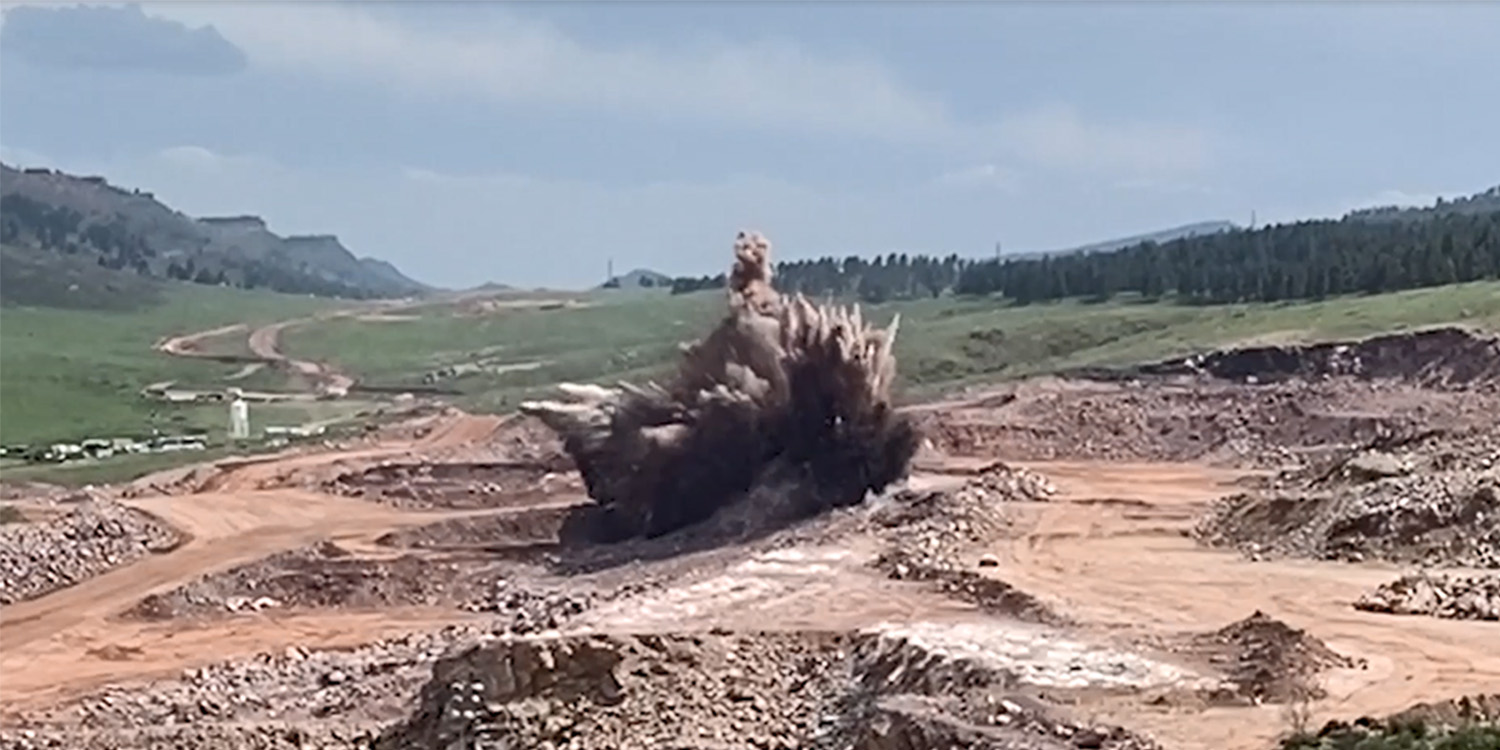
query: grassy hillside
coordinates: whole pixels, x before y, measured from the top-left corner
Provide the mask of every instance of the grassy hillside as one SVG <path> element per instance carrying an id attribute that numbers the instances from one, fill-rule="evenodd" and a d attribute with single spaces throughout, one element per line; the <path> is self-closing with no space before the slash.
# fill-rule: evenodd
<path id="1" fill-rule="evenodd" d="M 52 307 L 103 310 L 130 310 L 153 305 L 161 301 L 162 282 L 133 273 L 103 268 L 89 258 L 0 244 L 0 303 L 8 307 L 19 306 Z"/>
<path id="2" fill-rule="evenodd" d="M 0 441 L 6 444 L 44 442 L 81 438 L 88 435 L 143 434 L 156 427 L 166 432 L 178 432 L 194 426 L 221 427 L 226 418 L 221 407 L 168 405 L 142 399 L 138 390 L 150 383 L 169 380 L 220 387 L 236 367 L 169 357 L 151 349 L 161 337 L 197 331 L 237 322 L 267 323 L 328 308 L 333 302 L 309 297 L 164 282 L 154 287 L 159 297 L 154 303 L 107 311 L 8 306 L 0 314 Z"/>
<path id="3" fill-rule="evenodd" d="M 210 217 L 195 219 L 164 205 L 149 192 L 112 185 L 104 177 L 71 175 L 46 169 L 18 170 L 0 163 L 0 242 L 157 278 L 343 297 L 399 297 L 426 291 L 426 287 L 402 275 L 393 265 L 356 257 L 332 235 L 281 237 L 271 232 L 263 219 L 253 216 Z"/>
<path id="4" fill-rule="evenodd" d="M 903 319 L 897 347 L 903 385 L 915 395 L 967 382 L 1028 375 L 1090 365 L 1123 364 L 1175 356 L 1225 345 L 1336 339 L 1440 323 L 1463 322 L 1500 331 L 1500 282 L 1483 282 L 1373 296 L 1350 296 L 1320 302 L 1194 306 L 1118 301 L 1102 305 L 1069 301 L 1020 307 L 983 299 L 942 298 L 866 306 L 866 315 L 883 323 L 899 312 Z M 674 296 L 648 295 L 618 300 L 600 294 L 590 306 L 577 309 L 504 309 L 482 316 L 465 315 L 448 306 L 415 311 L 413 319 L 375 322 L 349 319 L 322 322 L 287 333 L 284 345 L 295 356 L 330 360 L 372 382 L 419 384 L 424 373 L 463 362 L 482 362 L 480 369 L 441 382 L 462 392 L 459 402 L 478 409 L 504 409 L 560 380 L 608 381 L 645 377 L 665 371 L 675 361 L 677 343 L 703 335 L 724 310 L 721 293 L 704 292 Z M 533 369 L 505 369 L 511 365 L 538 363 Z"/>

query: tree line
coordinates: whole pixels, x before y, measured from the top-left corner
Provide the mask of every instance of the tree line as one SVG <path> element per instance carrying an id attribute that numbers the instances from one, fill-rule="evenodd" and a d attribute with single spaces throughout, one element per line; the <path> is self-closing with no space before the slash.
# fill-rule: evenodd
<path id="1" fill-rule="evenodd" d="M 1466 210 L 1432 210 L 1403 213 L 1399 222 L 1382 212 L 1379 220 L 1367 220 L 1358 212 L 1337 220 L 1315 220 L 1182 238 L 1163 243 L 1147 242 L 1113 251 L 977 260 L 896 253 L 868 261 L 856 257 L 785 262 L 776 265 L 777 288 L 812 295 L 859 299 L 871 303 L 942 295 L 1001 296 L 1019 304 L 1071 298 L 1101 301 L 1126 292 L 1150 299 L 1171 298 L 1181 303 L 1200 304 L 1311 299 L 1353 293 L 1379 293 L 1500 277 L 1500 210 L 1473 211 L 1475 199 L 1457 202 Z M 724 286 L 724 275 L 673 279 L 673 294 Z"/>
<path id="2" fill-rule="evenodd" d="M 795 292 L 814 297 L 855 298 L 874 303 L 890 300 L 935 297 L 954 287 L 966 263 L 955 254 L 940 258 L 921 254 L 891 253 L 868 260 L 854 255 L 840 259 L 832 257 L 776 263 L 774 271 L 775 287 L 784 292 Z M 713 276 L 675 278 L 670 285 L 673 295 L 705 289 L 722 288 L 725 284 L 725 274 Z"/>

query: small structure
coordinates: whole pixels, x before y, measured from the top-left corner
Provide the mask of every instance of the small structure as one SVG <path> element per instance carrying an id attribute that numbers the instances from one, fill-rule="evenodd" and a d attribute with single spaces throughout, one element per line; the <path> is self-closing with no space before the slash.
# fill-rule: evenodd
<path id="1" fill-rule="evenodd" d="M 242 392 L 237 388 L 231 388 L 230 393 L 231 398 L 229 408 L 230 419 L 229 428 L 229 439 L 234 440 L 244 440 L 250 438 L 250 430 L 248 408 L 248 404 L 242 396 Z"/>

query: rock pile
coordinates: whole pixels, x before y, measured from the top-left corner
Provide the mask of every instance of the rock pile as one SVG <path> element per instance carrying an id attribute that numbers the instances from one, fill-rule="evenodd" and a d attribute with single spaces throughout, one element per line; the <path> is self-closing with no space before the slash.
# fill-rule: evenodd
<path id="1" fill-rule="evenodd" d="M 497 640 L 438 662 L 412 718 L 385 731 L 376 748 L 460 748 L 485 747 L 605 749 L 628 748 L 788 748 L 886 750 L 922 750 L 937 747 L 1144 750 L 1159 746 L 1117 727 L 1079 723 L 1054 716 L 1040 701 L 997 695 L 990 689 L 1005 685 L 1009 676 L 973 662 L 926 651 L 907 640 L 895 641 L 877 636 L 809 633 L 708 634 L 702 635 L 578 636 Z"/>
<path id="2" fill-rule="evenodd" d="M 1020 467 L 1016 467 L 997 461 L 981 469 L 967 482 L 960 492 L 977 501 L 999 502 L 1008 501 L 1048 501 L 1057 493 L 1056 487 L 1045 476 Z"/>
<path id="3" fill-rule="evenodd" d="M 1362 666 L 1358 662 L 1335 652 L 1309 634 L 1257 611 L 1249 617 L 1213 632 L 1193 637 L 1184 648 L 1186 652 L 1198 654 L 1224 671 L 1238 698 L 1257 704 L 1264 702 L 1285 702 L 1321 698 L 1326 693 L 1316 680 L 1318 674 L 1328 669 Z"/>
<path id="4" fill-rule="evenodd" d="M 1414 615 L 1423 615 L 1449 619 L 1500 620 L 1500 575 L 1476 575 L 1468 576 L 1419 573 L 1402 577 L 1362 596 L 1353 606 L 1357 609 L 1373 612 Z"/>
<path id="5" fill-rule="evenodd" d="M 962 561 L 976 546 L 1002 539 L 1009 527 L 1003 504 L 985 493 L 964 489 L 957 492 L 901 490 L 876 499 L 868 508 L 868 526 L 888 547 L 899 551 L 903 558 L 927 567 L 957 568 L 963 565 Z"/>
<path id="6" fill-rule="evenodd" d="M 58 517 L 39 523 L 12 523 L 0 525 L 0 604 L 9 604 L 34 598 L 80 582 L 153 553 L 169 551 L 182 542 L 177 532 L 148 514 L 110 501 L 88 499 Z"/>
<path id="7" fill-rule="evenodd" d="M 536 637 L 494 640 L 437 663 L 412 718 L 387 730 L 376 744 L 376 748 L 460 748 L 481 747 L 617 749 L 676 747 L 801 748 L 817 733 L 847 678 L 842 637 L 791 634 Z"/>
<path id="8" fill-rule="evenodd" d="M 1458 471 L 1402 475 L 1370 482 L 1301 491 L 1287 489 L 1238 494 L 1218 501 L 1194 528 L 1194 536 L 1208 545 L 1235 547 L 1256 558 L 1294 556 L 1353 561 L 1375 558 L 1423 565 L 1500 568 L 1500 474 Z"/>

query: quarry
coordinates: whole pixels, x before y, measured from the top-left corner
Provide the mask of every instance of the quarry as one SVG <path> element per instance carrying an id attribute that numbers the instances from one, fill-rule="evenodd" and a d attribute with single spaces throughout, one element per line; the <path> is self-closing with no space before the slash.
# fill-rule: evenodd
<path id="1" fill-rule="evenodd" d="M 1415 716 L 1431 724 L 1500 717 L 1500 339 L 1459 327 L 1412 330 L 1330 344 L 1240 347 L 1137 367 L 1097 368 L 990 384 L 909 405 L 896 403 L 898 323 L 872 327 L 859 311 L 777 292 L 766 238 L 747 231 L 736 237 L 724 318 L 662 382 L 563 386 L 505 416 L 425 408 L 359 436 L 302 444 L 272 455 L 207 463 L 71 493 L 40 486 L 8 486 L 3 501 L 22 520 L 0 526 L 0 746 L 19 748 L 393 748 L 1015 750 L 1269 749 L 1294 731 L 1358 732 Z"/>

